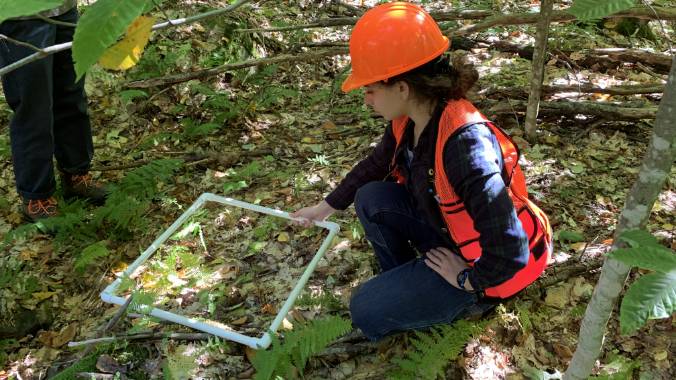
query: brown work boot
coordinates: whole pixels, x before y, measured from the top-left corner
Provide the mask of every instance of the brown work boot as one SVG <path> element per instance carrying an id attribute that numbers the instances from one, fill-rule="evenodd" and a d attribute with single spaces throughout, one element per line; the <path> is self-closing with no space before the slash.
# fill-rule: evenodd
<path id="1" fill-rule="evenodd" d="M 68 199 L 74 197 L 87 199 L 94 204 L 98 205 L 102 205 L 105 201 L 107 194 L 106 188 L 104 186 L 93 179 L 90 174 L 74 174 L 62 173 L 61 175 L 64 198 Z"/>
<path id="2" fill-rule="evenodd" d="M 24 199 L 23 202 L 22 212 L 25 220 L 29 222 L 35 223 L 42 219 L 57 216 L 59 215 L 57 208 L 57 202 L 53 196 L 48 198 L 35 200 L 33 199 Z"/>

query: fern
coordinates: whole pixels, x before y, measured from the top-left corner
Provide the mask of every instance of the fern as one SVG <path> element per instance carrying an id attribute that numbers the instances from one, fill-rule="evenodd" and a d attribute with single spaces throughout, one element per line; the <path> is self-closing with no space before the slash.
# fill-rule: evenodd
<path id="1" fill-rule="evenodd" d="M 111 191 L 103 207 L 97 209 L 94 217 L 95 223 L 99 225 L 108 222 L 118 229 L 124 230 L 134 226 L 141 229 L 144 225 L 143 217 L 152 199 L 159 194 L 158 184 L 169 180 L 182 161 L 178 160 L 157 160 L 131 171 L 117 184 L 111 186 Z"/>
<path id="2" fill-rule="evenodd" d="M 166 159 L 153 161 L 143 166 L 130 171 L 126 175 L 119 183 L 116 190 L 132 195 L 140 199 L 151 199 L 158 194 L 157 184 L 160 182 L 167 182 L 173 175 L 174 171 L 178 169 L 183 161 L 180 160 Z"/>
<path id="3" fill-rule="evenodd" d="M 2 246 L 3 250 L 10 244 L 14 241 L 20 239 L 25 239 L 31 236 L 39 231 L 37 226 L 34 224 L 24 224 L 6 233 L 4 239 Z"/>
<path id="4" fill-rule="evenodd" d="M 467 340 L 482 331 L 486 322 L 474 323 L 460 319 L 452 325 L 444 325 L 433 328 L 428 333 L 416 332 L 412 341 L 413 349 L 406 352 L 404 358 L 396 358 L 392 360 L 400 367 L 388 375 L 394 379 L 435 379 L 443 374 L 444 369 L 448 363 L 460 353 Z"/>
<path id="5" fill-rule="evenodd" d="M 109 252 L 106 246 L 106 241 L 101 241 L 88 246 L 84 249 L 76 260 L 74 264 L 74 269 L 80 273 L 83 273 L 86 268 L 97 259 L 108 256 Z"/>
<path id="6" fill-rule="evenodd" d="M 287 333 L 283 344 L 274 334 L 272 340 L 272 349 L 258 352 L 252 362 L 257 371 L 255 380 L 267 380 L 275 376 L 292 377 L 294 369 L 302 374 L 309 358 L 313 355 L 320 352 L 331 342 L 351 329 L 351 321 L 338 317 L 330 317 L 325 319 L 312 321 L 296 330 Z"/>

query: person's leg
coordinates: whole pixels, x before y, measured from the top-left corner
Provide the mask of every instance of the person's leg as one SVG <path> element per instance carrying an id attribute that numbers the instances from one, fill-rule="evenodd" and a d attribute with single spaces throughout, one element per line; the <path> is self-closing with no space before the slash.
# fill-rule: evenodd
<path id="1" fill-rule="evenodd" d="M 362 284 L 353 294 L 350 304 L 350 310 L 353 323 L 371 340 L 375 341 L 393 333 L 408 330 L 425 328 L 437 324 L 451 322 L 464 314 L 477 303 L 477 296 L 454 287 L 426 265 L 422 259 L 415 259 L 379 275 Z"/>
<path id="2" fill-rule="evenodd" d="M 8 105 L 14 112 L 10 125 L 10 135 L 13 163 L 18 193 L 25 200 L 39 200 L 49 198 L 55 191 L 53 164 L 54 140 L 53 131 L 52 72 L 53 58 L 49 56 L 12 71 L 2 77 L 3 87 Z M 22 20 L 20 21 L 6 21 L 0 24 L 0 33 L 20 41 L 26 42 L 41 48 L 54 45 L 56 26 L 39 20 Z M 5 66 L 34 53 L 32 49 L 14 44 L 5 40 L 0 40 L 0 66 Z"/>
<path id="3" fill-rule="evenodd" d="M 355 209 L 360 221 L 364 228 L 367 238 L 373 247 L 382 271 L 387 271 L 412 260 L 416 257 L 416 252 L 410 243 L 422 253 L 432 248 L 446 245 L 440 235 L 421 218 L 417 214 L 405 186 L 390 182 L 371 182 L 361 187 L 358 191 L 355 198 Z"/>
<path id="4" fill-rule="evenodd" d="M 53 93 L 54 105 L 53 110 L 54 126 L 55 155 L 60 170 L 72 174 L 84 174 L 88 172 L 93 155 L 93 146 L 90 121 L 87 109 L 87 100 L 84 88 L 84 77 L 77 81 L 72 58 L 71 49 L 54 54 L 53 74 L 54 80 Z M 64 26 L 58 26 L 56 30 L 56 38 L 55 43 L 60 43 L 72 41 L 75 28 Z M 77 10 L 74 8 L 62 16 L 54 17 L 58 20 L 72 23 L 76 23 L 78 18 Z"/>

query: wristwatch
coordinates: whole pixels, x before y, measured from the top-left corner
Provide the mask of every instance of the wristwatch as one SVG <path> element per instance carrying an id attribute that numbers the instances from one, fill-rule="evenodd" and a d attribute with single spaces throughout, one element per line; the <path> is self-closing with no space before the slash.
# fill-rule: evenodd
<path id="1" fill-rule="evenodd" d="M 465 287 L 465 282 L 467 281 L 471 268 L 466 268 L 459 272 L 456 279 L 458 284 L 459 288 L 463 290 L 468 291 Z"/>

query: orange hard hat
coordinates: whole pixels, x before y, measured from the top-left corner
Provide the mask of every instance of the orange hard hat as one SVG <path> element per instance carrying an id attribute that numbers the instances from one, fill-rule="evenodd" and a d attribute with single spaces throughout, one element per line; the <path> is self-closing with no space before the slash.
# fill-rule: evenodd
<path id="1" fill-rule="evenodd" d="M 347 92 L 372 83 L 390 78 L 425 64 L 446 51 L 450 44 L 448 38 L 443 35 L 439 27 L 429 14 L 417 5 L 405 2 L 394 2 L 383 4 L 375 7 L 366 12 L 357 22 L 351 34 L 349 47 L 352 67 L 352 72 L 342 85 L 342 91 Z"/>

